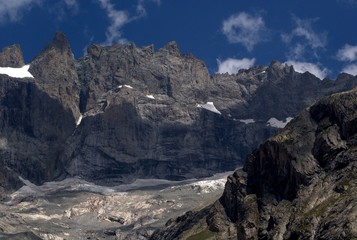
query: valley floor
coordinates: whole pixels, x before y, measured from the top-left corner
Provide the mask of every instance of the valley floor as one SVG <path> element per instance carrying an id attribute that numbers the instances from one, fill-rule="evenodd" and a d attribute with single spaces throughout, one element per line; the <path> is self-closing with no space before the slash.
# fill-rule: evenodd
<path id="1" fill-rule="evenodd" d="M 172 181 L 152 179 L 146 179 L 138 180 L 131 184 L 110 187 L 100 186 L 75 178 L 67 179 L 60 182 L 48 182 L 41 186 L 37 186 L 23 179 L 26 185 L 10 196 L 0 204 L 0 228 L 4 234 L 11 234 L 30 231 L 43 239 L 133 239 L 147 239 L 155 229 L 162 227 L 169 219 L 177 217 L 187 211 L 204 207 L 220 197 L 223 191 L 227 176 L 233 172 L 216 175 L 207 179 L 179 181 Z"/>

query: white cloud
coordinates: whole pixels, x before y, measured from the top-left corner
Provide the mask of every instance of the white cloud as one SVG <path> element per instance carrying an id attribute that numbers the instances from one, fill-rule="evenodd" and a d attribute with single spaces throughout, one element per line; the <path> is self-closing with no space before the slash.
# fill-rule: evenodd
<path id="1" fill-rule="evenodd" d="M 64 0 L 64 2 L 68 8 L 75 10 L 73 11 L 78 11 L 78 4 L 77 0 Z"/>
<path id="2" fill-rule="evenodd" d="M 293 66 L 295 71 L 301 73 L 303 73 L 307 71 L 311 73 L 320 79 L 324 79 L 327 75 L 329 71 L 325 68 L 322 69 L 321 67 L 316 64 L 312 63 L 289 60 L 290 61 L 288 61 L 284 63 L 290 66 Z"/>
<path id="3" fill-rule="evenodd" d="M 343 68 L 342 72 L 344 72 L 352 75 L 355 76 L 357 75 L 357 64 L 350 64 Z"/>
<path id="4" fill-rule="evenodd" d="M 249 59 L 248 58 L 238 59 L 229 58 L 223 61 L 222 61 L 218 59 L 217 62 L 218 66 L 218 70 L 217 73 L 226 73 L 233 74 L 237 73 L 240 69 L 247 69 L 253 66 L 255 62 L 255 58 Z"/>
<path id="5" fill-rule="evenodd" d="M 347 44 L 345 46 L 338 50 L 337 55 L 338 60 L 343 61 L 349 61 L 351 62 L 357 60 L 357 45 L 354 46 Z"/>
<path id="6" fill-rule="evenodd" d="M 2 0 L 0 4 L 0 23 L 3 23 L 8 21 L 12 22 L 16 22 L 21 20 L 23 15 L 25 11 L 29 11 L 32 7 L 38 4 L 40 4 L 41 0 Z"/>
<path id="7" fill-rule="evenodd" d="M 265 26 L 265 22 L 261 16 L 253 16 L 242 11 L 241 13 L 231 16 L 227 19 L 223 21 L 222 32 L 227 36 L 229 43 L 237 43 L 241 44 L 249 51 L 251 51 L 257 43 L 261 42 L 266 41 L 268 31 Z"/>
<path id="8" fill-rule="evenodd" d="M 116 10 L 114 6 L 110 1 L 111 0 L 98 0 L 102 8 L 105 10 L 110 21 L 110 24 L 106 32 L 106 38 L 105 42 L 102 43 L 105 45 L 110 45 L 114 43 L 122 42 L 126 42 L 126 41 L 122 36 L 121 28 L 126 24 L 130 22 L 131 21 L 129 15 L 130 14 L 125 11 L 120 10 Z"/>
<path id="9" fill-rule="evenodd" d="M 282 41 L 288 45 L 290 49 L 288 56 L 291 59 L 300 59 L 304 57 L 306 50 L 312 50 L 315 56 L 317 56 L 317 50 L 325 48 L 327 44 L 327 32 L 317 33 L 312 27 L 312 23 L 319 19 L 301 19 L 293 15 L 293 19 L 296 25 L 296 27 L 289 33 L 285 33 L 281 35 Z"/>
<path id="10" fill-rule="evenodd" d="M 106 40 L 101 44 L 107 45 L 111 45 L 115 43 L 126 43 L 127 41 L 122 35 L 122 28 L 127 24 L 133 21 L 141 18 L 146 16 L 147 14 L 145 7 L 146 0 L 138 0 L 136 6 L 136 14 L 132 16 L 128 11 L 120 10 L 115 9 L 115 7 L 111 2 L 111 0 L 98 0 L 101 6 L 105 11 L 110 21 L 110 24 L 106 32 Z M 150 0 L 160 6 L 160 0 Z M 74 1 L 72 0 L 66 0 L 69 1 Z"/>
<path id="11" fill-rule="evenodd" d="M 74 7 L 78 5 L 77 2 L 77 0 L 64 0 L 65 4 L 70 7 Z"/>
<path id="12" fill-rule="evenodd" d="M 138 15 L 138 17 L 146 16 L 147 12 L 146 14 L 146 10 L 144 6 L 144 0 L 139 0 L 137 5 L 136 7 L 136 11 Z"/>

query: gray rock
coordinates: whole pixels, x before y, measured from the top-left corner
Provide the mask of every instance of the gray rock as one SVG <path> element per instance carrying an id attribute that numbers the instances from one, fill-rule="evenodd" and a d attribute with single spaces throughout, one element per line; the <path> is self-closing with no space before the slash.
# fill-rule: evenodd
<path id="1" fill-rule="evenodd" d="M 223 196 L 213 205 L 203 210 L 193 213 L 180 224 L 171 224 L 161 231 L 155 232 L 151 239 L 170 239 L 165 237 L 167 233 L 175 229 L 177 239 L 183 239 L 193 235 L 192 230 L 208 228 L 217 231 L 217 239 L 226 239 L 228 232 L 227 228 L 215 227 L 233 224 L 237 230 L 235 237 L 239 239 L 357 239 L 357 234 L 356 230 L 357 226 L 356 214 L 357 198 L 354 193 L 357 189 L 356 179 L 357 159 L 356 143 L 357 135 L 356 123 L 357 119 L 357 89 L 347 92 L 339 93 L 323 99 L 319 102 L 303 112 L 296 118 L 279 134 L 266 141 L 248 157 L 243 169 L 238 170 L 228 178 Z M 206 224 L 199 226 L 192 216 L 198 216 L 202 219 L 206 219 Z"/>
<path id="2" fill-rule="evenodd" d="M 331 93 L 352 88 L 357 82 L 356 77 L 344 74 L 335 81 L 326 79 L 322 81 L 309 73 L 301 74 L 278 62 L 272 62 L 270 66 L 257 66 L 233 75 L 221 74 L 210 76 L 204 62 L 189 54 L 182 54 L 174 41 L 155 51 L 153 46 L 137 47 L 133 44 L 106 46 L 93 45 L 88 48 L 88 54 L 79 60 L 74 59 L 69 43 L 63 33 L 57 33 L 48 46 L 31 62 L 29 70 L 35 78 L 13 79 L 1 74 L 0 99 L 2 119 L 0 146 L 4 146 L 0 153 L 3 164 L 0 171 L 5 173 L 0 179 L 4 190 L 21 186 L 18 175 L 38 184 L 68 176 L 80 176 L 87 180 L 107 184 L 131 182 L 138 178 L 163 178 L 175 180 L 207 176 L 222 171 L 232 170 L 242 165 L 248 154 L 264 140 L 282 130 L 267 125 L 267 120 L 272 117 L 283 120 L 288 117 L 294 117 L 298 112 L 314 103 L 318 98 Z M 321 141 L 316 143 L 318 149 L 320 145 L 335 149 L 336 154 L 346 146 L 338 144 L 339 138 L 328 141 L 337 129 L 332 128 L 321 133 Z M 283 170 L 296 180 L 296 186 L 309 180 L 300 174 L 316 171 L 302 164 L 296 173 L 290 171 L 290 164 Z M 293 191 L 277 186 L 269 186 L 284 196 L 294 197 Z M 291 155 L 290 148 L 282 150 L 282 155 L 276 165 L 285 164 L 284 157 Z M 266 154 L 275 154 L 269 149 L 281 147 L 271 142 Z M 213 111 L 207 102 L 212 102 L 217 109 Z M 264 172 L 263 177 L 269 180 L 270 176 Z M 330 162 L 322 156 L 321 161 Z M 317 150 L 313 154 L 321 155 Z M 264 169 L 264 165 L 258 167 Z"/>
<path id="3" fill-rule="evenodd" d="M 25 233 L 8 234 L 6 234 L 0 233 L 0 239 L 3 240 L 40 240 L 42 239 L 34 234 L 35 233 L 29 232 L 23 232 Z"/>
<path id="4" fill-rule="evenodd" d="M 48 45 L 31 63 L 29 70 L 36 80 L 35 84 L 52 98 L 58 99 L 64 107 L 70 109 L 75 119 L 79 119 L 80 114 L 79 107 L 79 98 L 80 88 L 76 68 L 76 60 L 75 60 L 68 41 L 66 37 L 63 33 L 57 33 L 53 39 Z"/>
<path id="5" fill-rule="evenodd" d="M 9 46 L 4 48 L 0 54 L 0 67 L 13 67 L 18 68 L 24 66 L 24 61 L 21 49 L 19 45 L 17 44 L 15 45 Z"/>

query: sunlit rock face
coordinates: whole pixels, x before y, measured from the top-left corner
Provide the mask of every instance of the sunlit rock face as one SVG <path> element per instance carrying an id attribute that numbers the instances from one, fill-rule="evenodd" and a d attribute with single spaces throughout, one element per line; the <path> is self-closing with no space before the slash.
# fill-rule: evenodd
<path id="1" fill-rule="evenodd" d="M 115 184 L 131 182 L 138 178 L 162 178 L 176 180 L 208 176 L 218 172 L 232 170 L 242 165 L 247 155 L 264 140 L 278 132 L 301 110 L 311 105 L 319 98 L 330 93 L 352 88 L 356 83 L 356 77 L 344 74 L 335 81 L 326 79 L 322 81 L 309 73 L 298 73 L 291 67 L 275 62 L 268 66 L 257 66 L 232 75 L 226 74 L 210 75 L 204 63 L 190 54 L 181 53 L 176 42 L 171 42 L 156 51 L 153 46 L 138 47 L 133 44 L 107 46 L 91 45 L 86 56 L 80 59 L 74 59 L 68 40 L 63 33 L 57 33 L 53 39 L 31 63 L 25 66 L 18 46 L 6 48 L 0 55 L 0 68 L 10 68 L 18 74 L 23 67 L 29 75 L 9 75 L 0 71 L 1 150 L 1 186 L 3 190 L 14 190 L 22 185 L 19 176 L 38 184 L 47 181 L 77 176 L 102 184 Z"/>

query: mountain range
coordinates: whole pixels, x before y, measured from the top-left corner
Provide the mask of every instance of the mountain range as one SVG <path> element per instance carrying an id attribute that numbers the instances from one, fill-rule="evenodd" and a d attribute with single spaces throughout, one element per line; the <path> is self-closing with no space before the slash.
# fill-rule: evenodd
<path id="1" fill-rule="evenodd" d="M 242 165 L 247 155 L 264 140 L 277 133 L 302 110 L 324 96 L 353 88 L 357 82 L 357 77 L 342 73 L 336 80 L 325 79 L 321 80 L 308 72 L 302 74 L 295 72 L 293 68 L 274 61 L 268 66 L 259 66 L 240 71 L 236 74 L 216 74 L 210 75 L 204 63 L 190 54 L 181 53 L 176 42 L 171 42 L 156 51 L 153 46 L 137 47 L 133 44 L 108 46 L 90 45 L 86 56 L 75 60 L 66 36 L 62 33 L 56 33 L 52 41 L 26 66 L 19 45 L 5 47 L 0 55 L 0 66 L 3 72 L 7 69 L 16 72 L 29 68 L 26 77 L 14 77 L 10 74 L 0 74 L 0 147 L 1 171 L 0 184 L 2 191 L 14 190 L 22 185 L 19 176 L 36 184 L 77 176 L 90 181 L 108 185 L 132 182 L 138 178 L 161 178 L 176 180 L 209 176 L 217 172 L 232 170 Z"/>

